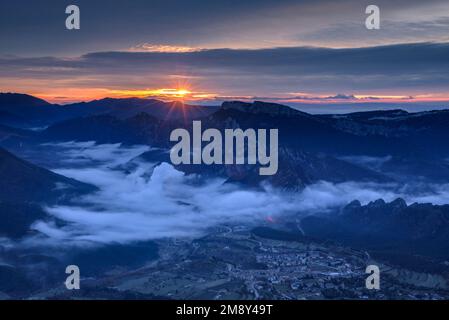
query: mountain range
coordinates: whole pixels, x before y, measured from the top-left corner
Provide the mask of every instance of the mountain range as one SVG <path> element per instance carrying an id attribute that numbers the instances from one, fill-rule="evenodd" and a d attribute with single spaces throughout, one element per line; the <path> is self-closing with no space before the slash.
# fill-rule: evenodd
<path id="1" fill-rule="evenodd" d="M 169 162 L 168 152 L 173 143 L 169 141 L 170 131 L 181 127 L 190 130 L 194 119 L 201 120 L 203 129 L 248 128 L 279 129 L 279 170 L 277 175 L 270 177 L 262 177 L 257 174 L 257 166 L 236 165 L 230 166 L 211 165 L 177 166 L 177 169 L 189 174 L 198 174 L 208 177 L 223 177 L 228 181 L 254 187 L 265 181 L 279 188 L 295 191 L 301 190 L 309 185 L 323 180 L 336 183 L 348 181 L 389 182 L 400 182 L 417 177 L 432 182 L 448 181 L 449 177 L 449 130 L 445 124 L 449 111 L 410 113 L 403 110 L 359 112 L 342 115 L 313 115 L 282 105 L 257 101 L 252 103 L 233 101 L 223 103 L 221 107 L 190 106 L 175 102 L 168 103 L 151 99 L 105 99 L 62 106 L 52 104 L 31 96 L 19 94 L 0 94 L 0 110 L 3 115 L 14 115 L 17 119 L 27 119 L 14 128 L 7 120 L 0 125 L 0 145 L 19 155 L 48 142 L 63 141 L 94 141 L 98 143 L 112 143 L 149 145 L 161 151 L 150 151 L 137 158 L 150 162 Z M 61 196 L 71 197 L 70 189 L 76 192 L 88 191 L 90 187 L 78 182 L 58 175 L 20 159 L 5 150 L 1 150 L 3 184 L 0 200 L 18 202 L 54 201 Z M 48 125 L 45 129 L 35 130 L 23 129 L 34 120 Z M 375 159 L 371 161 L 362 161 L 366 158 Z M 67 187 L 57 189 L 55 185 Z M 132 166 L 133 160 L 127 166 Z"/>
<path id="2" fill-rule="evenodd" d="M 21 119 L 45 119 L 46 129 L 37 130 L 25 130 L 27 120 L 14 128 L 6 119 L 0 127 L 0 144 L 14 152 L 32 148 L 36 144 L 51 141 L 95 141 L 99 143 L 146 144 L 168 150 L 173 144 L 169 140 L 171 130 L 178 128 L 191 129 L 191 120 L 201 120 L 203 129 L 212 128 L 242 128 L 279 129 L 280 160 L 283 164 L 278 176 L 270 180 L 276 185 L 299 189 L 313 181 L 322 180 L 336 181 L 353 180 L 372 180 L 379 181 L 408 179 L 413 176 L 434 181 L 444 181 L 449 179 L 449 130 L 444 123 L 448 123 L 449 111 L 439 111 L 412 113 L 400 110 L 358 112 L 341 115 L 313 115 L 282 105 L 257 101 L 250 103 L 235 101 L 224 102 L 221 107 L 211 107 L 184 105 L 179 102 L 164 102 L 151 99 L 115 99 L 107 98 L 90 102 L 59 106 L 28 95 L 7 93 L 0 95 L 0 111 L 9 114 L 13 114 Z M 229 177 L 233 180 L 250 181 L 253 185 L 260 182 L 250 168 L 236 167 L 221 167 L 217 168 L 202 166 L 183 170 L 195 172 L 212 173 Z M 373 166 L 368 162 L 358 161 L 364 157 L 377 158 L 389 159 Z"/>
<path id="3" fill-rule="evenodd" d="M 177 128 L 192 129 L 192 120 L 201 120 L 203 129 L 279 129 L 279 169 L 276 175 L 265 177 L 258 175 L 258 165 L 178 165 L 173 167 L 185 174 L 202 179 L 219 178 L 244 190 L 259 188 L 264 184 L 269 184 L 284 193 L 300 196 L 307 188 L 324 181 L 333 186 L 344 182 L 393 185 L 403 189 L 410 184 L 416 184 L 428 189 L 435 184 L 445 184 L 449 179 L 449 110 L 412 113 L 400 110 L 360 112 L 334 115 L 314 115 L 283 105 L 256 101 L 252 103 L 236 101 L 225 102 L 220 106 L 196 106 L 150 99 L 105 99 L 67 105 L 56 105 L 28 95 L 0 93 L 0 238 L 21 239 L 33 233 L 31 226 L 38 219 L 57 224 L 67 223 L 49 216 L 44 207 L 64 204 L 82 206 L 77 200 L 81 196 L 94 194 L 98 188 L 50 171 L 61 156 L 57 143 L 112 144 L 127 147 L 138 145 L 151 146 L 149 150 L 120 165 L 111 160 L 114 172 L 132 174 L 143 163 L 170 163 L 170 133 Z M 352 194 L 354 202 L 311 214 L 299 209 L 289 227 L 293 226 L 292 239 L 311 239 L 325 243 L 336 244 L 367 251 L 371 257 L 425 272 L 446 273 L 449 248 L 449 206 L 418 203 L 408 205 L 404 200 L 398 199 L 388 203 L 381 199 L 363 205 Z M 140 261 L 136 256 L 156 256 L 157 246 L 153 243 L 134 246 L 118 245 L 75 254 L 71 259 L 91 267 L 92 274 L 109 269 L 110 263 L 126 268 L 132 265 L 126 259 Z M 0 292 L 30 291 L 26 267 L 47 264 L 54 266 L 52 255 L 19 252 L 9 258 L 0 245 L 0 258 L 15 262 L 20 268 L 0 264 Z M 311 202 L 326 200 L 327 195 L 324 191 L 319 197 L 307 199 Z M 151 178 L 151 171 L 139 177 L 140 182 Z"/>
<path id="4" fill-rule="evenodd" d="M 186 105 L 179 102 L 164 102 L 153 99 L 129 98 L 120 99 L 106 98 L 99 100 L 64 105 L 52 104 L 30 95 L 14 93 L 0 93 L 0 123 L 9 126 L 25 128 L 34 128 L 45 127 L 60 121 L 77 118 L 101 115 L 110 115 L 122 119 L 132 117 L 143 112 L 163 120 L 170 119 L 183 119 L 187 120 L 204 116 L 214 112 L 218 108 L 214 107 L 203 107 L 191 105 Z"/>

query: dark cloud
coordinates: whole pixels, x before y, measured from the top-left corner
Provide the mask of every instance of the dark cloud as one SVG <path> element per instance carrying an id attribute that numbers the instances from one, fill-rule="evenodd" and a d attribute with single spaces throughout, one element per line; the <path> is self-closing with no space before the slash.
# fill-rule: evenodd
<path id="1" fill-rule="evenodd" d="M 244 0 L 216 0 L 212 1 L 200 0 L 82 0 L 72 1 L 50 0 L 30 1 L 24 0 L 6 1 L 0 2 L 0 52 L 4 54 L 33 55 L 78 55 L 86 52 L 105 50 L 118 50 L 136 46 L 141 43 L 170 44 L 210 47 L 266 47 L 283 44 L 296 45 L 300 44 L 325 46 L 329 41 L 332 46 L 348 42 L 354 36 L 351 46 L 377 43 L 376 38 L 382 37 L 382 43 L 396 43 L 404 40 L 397 37 L 404 33 L 415 34 L 413 42 L 434 40 L 435 35 L 439 36 L 448 30 L 437 21 L 448 14 L 447 0 L 429 0 L 424 2 L 416 0 L 377 0 L 375 4 L 381 8 L 382 18 L 392 20 L 391 28 L 367 35 L 364 25 L 365 9 L 373 1 L 363 0 Z M 81 30 L 74 32 L 65 29 L 65 7 L 70 4 L 78 4 L 81 10 Z M 410 23 L 408 31 L 404 29 L 405 23 Z"/>
<path id="2" fill-rule="evenodd" d="M 144 88 L 157 83 L 168 75 L 182 74 L 194 77 L 200 88 L 213 87 L 231 91 L 236 94 L 243 91 L 250 92 L 296 92 L 300 91 L 323 92 L 356 92 L 360 90 L 408 90 L 446 92 L 449 84 L 449 43 L 416 43 L 360 48 L 335 49 L 310 47 L 298 47 L 246 50 L 217 49 L 183 53 L 125 52 L 100 52 L 87 54 L 77 58 L 58 58 L 54 57 L 32 58 L 0 58 L 0 71 L 5 78 L 52 79 L 63 79 L 74 84 L 90 87 L 117 87 L 128 88 L 132 78 L 132 85 Z"/>

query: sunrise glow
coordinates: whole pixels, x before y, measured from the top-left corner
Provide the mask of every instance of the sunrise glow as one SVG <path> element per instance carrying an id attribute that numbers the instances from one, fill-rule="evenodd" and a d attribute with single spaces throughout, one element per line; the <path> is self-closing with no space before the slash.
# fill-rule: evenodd
<path id="1" fill-rule="evenodd" d="M 162 88 L 160 89 L 155 89 L 133 90 L 111 90 L 110 92 L 115 95 L 118 96 L 128 97 L 132 96 L 137 97 L 159 97 L 164 98 L 162 97 L 175 98 L 183 98 L 187 96 L 192 94 L 192 92 L 186 89 L 182 88 L 176 88 L 178 89 L 170 88 Z"/>
<path id="2" fill-rule="evenodd" d="M 129 51 L 134 52 L 151 52 L 172 53 L 183 53 L 199 51 L 202 50 L 199 48 L 184 46 L 167 45 L 155 44 L 147 43 L 143 43 L 136 46 L 130 48 Z"/>

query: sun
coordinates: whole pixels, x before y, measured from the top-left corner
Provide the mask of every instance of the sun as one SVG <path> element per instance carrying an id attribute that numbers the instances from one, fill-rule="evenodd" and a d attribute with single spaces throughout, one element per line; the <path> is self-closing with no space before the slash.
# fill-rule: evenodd
<path id="1" fill-rule="evenodd" d="M 188 90 L 184 89 L 178 89 L 178 93 L 179 95 L 183 95 L 183 96 L 192 93 Z"/>
<path id="2" fill-rule="evenodd" d="M 176 99 L 183 99 L 192 95 L 192 93 L 190 90 L 183 88 L 178 88 L 176 89 L 161 89 L 155 90 L 154 94 L 163 98 Z"/>
<path id="3" fill-rule="evenodd" d="M 178 89 L 163 89 L 162 94 L 165 94 L 172 95 L 176 97 L 184 97 L 191 94 L 191 92 L 190 91 L 186 89 L 181 89 L 182 88 Z"/>

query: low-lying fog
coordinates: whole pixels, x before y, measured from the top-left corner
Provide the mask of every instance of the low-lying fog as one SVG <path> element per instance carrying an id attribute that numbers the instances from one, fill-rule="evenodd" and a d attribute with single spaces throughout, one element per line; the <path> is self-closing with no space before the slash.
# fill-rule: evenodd
<path id="1" fill-rule="evenodd" d="M 336 184 L 323 181 L 309 186 L 300 193 L 287 193 L 265 186 L 264 191 L 245 190 L 235 185 L 227 184 L 221 179 L 200 180 L 176 170 L 168 163 L 156 164 L 136 161 L 132 171 L 118 170 L 119 166 L 125 164 L 150 148 L 146 146 L 125 147 L 119 144 L 108 144 L 98 145 L 93 142 L 78 143 L 69 142 L 50 145 L 60 151 L 54 154 L 61 157 L 60 166 L 53 170 L 58 173 L 97 186 L 99 191 L 76 200 L 77 204 L 72 206 L 58 206 L 45 208 L 50 217 L 58 218 L 35 222 L 32 227 L 38 234 L 23 241 L 23 245 L 54 246 L 74 245 L 79 246 L 87 246 L 116 243 L 122 244 L 171 237 L 189 237 L 201 235 L 207 228 L 223 223 L 259 223 L 269 218 L 275 221 L 277 217 L 288 214 L 310 214 L 324 211 L 345 205 L 356 198 L 364 204 L 381 198 L 388 202 L 402 196 L 408 203 L 419 202 L 431 202 L 435 204 L 449 203 L 449 185 L 427 185 L 414 184 L 402 185 L 348 182 Z"/>

